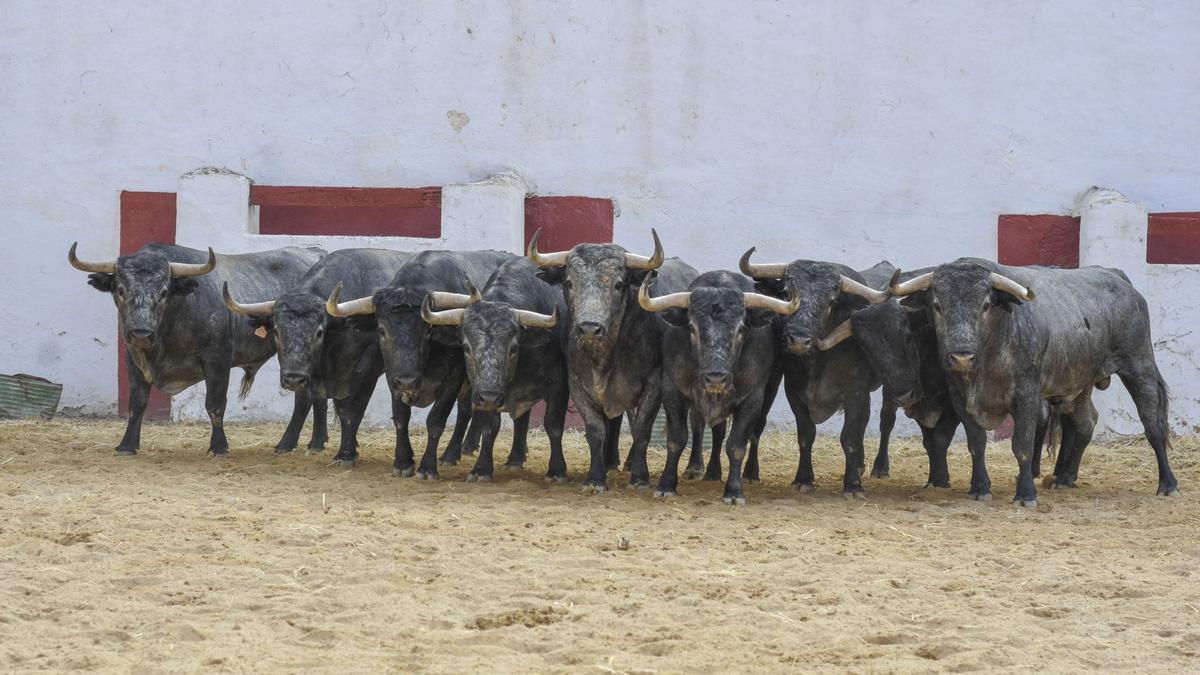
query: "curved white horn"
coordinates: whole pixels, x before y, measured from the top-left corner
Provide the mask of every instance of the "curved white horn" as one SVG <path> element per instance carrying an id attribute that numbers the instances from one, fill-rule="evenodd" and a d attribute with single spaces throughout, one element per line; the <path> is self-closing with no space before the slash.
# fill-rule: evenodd
<path id="1" fill-rule="evenodd" d="M 746 309 L 762 309 L 785 315 L 794 313 L 799 308 L 801 300 L 799 293 L 794 293 L 790 300 L 786 301 L 762 294 L 751 292 L 744 292 L 744 301 Z"/>
<path id="2" fill-rule="evenodd" d="M 436 308 L 436 310 L 442 310 L 464 308 L 473 303 L 472 296 L 466 294 L 436 291 L 429 294 L 431 300 L 432 308 Z"/>
<path id="3" fill-rule="evenodd" d="M 840 289 L 844 292 L 855 294 L 867 299 L 872 304 L 879 304 L 888 300 L 890 296 L 889 293 L 871 288 L 842 274 Z"/>
<path id="4" fill-rule="evenodd" d="M 648 257 L 630 253 L 625 253 L 625 264 L 629 269 L 648 270 L 652 270 L 656 269 L 662 265 L 665 259 L 664 252 L 658 235 L 653 227 L 651 230 L 654 243 L 654 252 L 652 256 Z"/>
<path id="5" fill-rule="evenodd" d="M 441 311 L 436 311 L 431 309 L 431 299 L 428 295 L 422 302 L 421 311 L 421 317 L 426 323 L 436 326 L 460 326 L 462 322 L 465 309 L 458 308 Z"/>
<path id="6" fill-rule="evenodd" d="M 890 293 L 894 296 L 906 296 L 929 288 L 932 284 L 933 272 L 924 273 L 905 282 L 897 282 L 902 270 L 897 269 L 890 283 Z"/>
<path id="7" fill-rule="evenodd" d="M 652 281 L 651 275 L 647 275 L 640 286 L 638 298 L 640 306 L 645 310 L 651 312 L 659 312 L 674 308 L 686 309 L 690 301 L 690 292 L 679 292 L 653 298 L 649 294 L 649 286 Z"/>
<path id="8" fill-rule="evenodd" d="M 756 247 L 751 247 L 742 256 L 739 262 L 739 267 L 743 274 L 753 278 L 768 278 L 781 279 L 785 275 L 787 264 L 783 263 L 775 263 L 755 265 L 750 263 L 751 256 L 756 251 Z"/>
<path id="9" fill-rule="evenodd" d="M 104 273 L 111 274 L 115 272 L 116 261 L 95 262 L 81 261 L 76 257 L 77 242 L 74 242 L 70 248 L 68 255 L 68 262 L 76 269 L 84 272 L 93 273 Z"/>
<path id="10" fill-rule="evenodd" d="M 547 315 L 532 311 L 515 309 L 519 325 L 528 328 L 535 328 L 550 329 L 556 327 L 558 320 L 558 308 L 556 307 L 551 315 Z"/>
<path id="11" fill-rule="evenodd" d="M 340 281 L 333 290 L 326 303 L 326 312 L 332 316 L 343 317 L 374 314 L 373 296 L 369 296 L 341 303 L 337 301 L 343 286 Z"/>
<path id="12" fill-rule="evenodd" d="M 541 232 L 540 227 L 532 237 L 527 248 L 526 255 L 537 267 L 562 267 L 566 265 L 567 258 L 571 252 L 571 250 L 552 253 L 543 254 L 538 251 L 537 246 Z"/>
<path id="13" fill-rule="evenodd" d="M 850 318 L 837 325 L 827 336 L 817 341 L 817 346 L 820 351 L 826 351 L 839 344 L 853 335 L 853 331 Z"/>
<path id="14" fill-rule="evenodd" d="M 1032 290 L 1005 276 L 992 272 L 989 276 L 992 284 L 994 288 L 1007 292 L 1026 302 L 1035 300 L 1035 296 Z"/>
<path id="15" fill-rule="evenodd" d="M 199 264 L 181 263 L 173 262 L 169 263 L 170 267 L 171 276 L 177 278 L 199 276 L 204 275 L 212 271 L 216 265 L 216 257 L 211 246 L 208 249 L 208 258 L 207 262 Z"/>
<path id="16" fill-rule="evenodd" d="M 229 310 L 236 314 L 244 316 L 266 316 L 272 314 L 275 305 L 275 301 L 266 301 L 262 302 L 245 304 L 239 303 L 231 297 L 228 287 L 228 283 L 224 282 L 222 288 L 222 292 L 224 303 Z"/>

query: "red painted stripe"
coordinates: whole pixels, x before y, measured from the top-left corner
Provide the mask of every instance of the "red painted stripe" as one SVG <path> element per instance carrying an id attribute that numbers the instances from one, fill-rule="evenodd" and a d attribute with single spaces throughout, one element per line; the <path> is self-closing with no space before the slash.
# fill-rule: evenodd
<path id="1" fill-rule="evenodd" d="M 150 242 L 174 243 L 176 231 L 176 193 L 122 191 L 120 195 L 120 255 L 126 255 L 134 252 Z M 129 392 L 125 363 L 125 349 L 123 338 L 118 334 L 117 341 L 119 354 L 118 363 L 118 380 L 119 414 L 128 417 Z M 170 417 L 171 397 L 153 387 L 145 414 L 146 419 L 166 419 Z"/>
<path id="2" fill-rule="evenodd" d="M 1150 213 L 1148 219 L 1146 262 L 1160 264 L 1200 264 L 1200 212 Z"/>
<path id="3" fill-rule="evenodd" d="M 1047 265 L 1065 268 L 1079 268 L 1079 249 L 1080 221 L 1078 217 L 1046 214 L 1032 215 L 1019 215 L 1001 214 L 998 219 L 997 231 L 998 239 L 998 263 L 1009 265 Z"/>
<path id="4" fill-rule="evenodd" d="M 436 238 L 441 236 L 441 187 L 404 188 L 304 187 L 280 186 L 251 186 L 250 203 L 259 206 L 259 233 L 269 235 L 395 236 Z"/>
<path id="5" fill-rule="evenodd" d="M 612 199 L 569 196 L 529 197 L 525 203 L 525 245 L 539 228 L 543 231 L 539 240 L 539 249 L 543 251 L 555 251 L 566 250 L 579 243 L 612 243 L 614 210 Z"/>

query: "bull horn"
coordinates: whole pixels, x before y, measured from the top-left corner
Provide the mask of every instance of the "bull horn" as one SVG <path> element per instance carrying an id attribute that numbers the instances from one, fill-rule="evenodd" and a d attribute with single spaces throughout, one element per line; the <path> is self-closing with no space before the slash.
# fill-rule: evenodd
<path id="1" fill-rule="evenodd" d="M 430 293 L 431 305 L 439 310 L 465 308 L 475 301 L 472 295 L 457 293 L 435 291 Z"/>
<path id="2" fill-rule="evenodd" d="M 744 292 L 744 301 L 746 309 L 757 309 L 768 310 L 780 314 L 788 315 L 794 313 L 800 306 L 801 299 L 799 293 L 793 293 L 792 297 L 787 301 L 781 300 L 767 295 L 751 292 Z"/>
<path id="3" fill-rule="evenodd" d="M 655 229 L 651 229 L 654 245 L 654 252 L 652 256 L 648 257 L 630 253 L 625 253 L 625 264 L 629 269 L 644 270 L 653 270 L 658 268 L 663 264 L 665 257 L 662 245 Z"/>
<path id="4" fill-rule="evenodd" d="M 897 269 L 893 276 L 889 286 L 890 293 L 894 296 L 907 296 L 927 289 L 931 286 L 933 277 L 933 272 L 924 273 L 905 282 L 898 282 L 901 270 Z"/>
<path id="5" fill-rule="evenodd" d="M 842 274 L 840 289 L 844 292 L 855 294 L 867 299 L 872 304 L 879 304 L 888 300 L 890 296 L 887 292 L 880 291 L 869 287 Z"/>
<path id="6" fill-rule="evenodd" d="M 533 328 L 552 329 L 557 325 L 558 319 L 558 308 L 556 307 L 551 315 L 546 315 L 541 313 L 519 309 L 515 310 L 519 325 L 528 328 Z"/>
<path id="7" fill-rule="evenodd" d="M 222 292 L 224 303 L 229 310 L 234 313 L 243 316 L 267 316 L 272 314 L 275 305 L 275 301 L 269 301 L 245 304 L 239 303 L 231 297 L 228 287 L 228 283 L 224 282 L 222 288 Z"/>
<path id="8" fill-rule="evenodd" d="M 638 298 L 640 306 L 648 312 L 659 312 L 674 308 L 686 309 L 690 301 L 690 292 L 679 292 L 653 298 L 649 294 L 649 285 L 652 281 L 652 277 L 648 274 L 640 286 Z"/>
<path id="9" fill-rule="evenodd" d="M 200 276 L 207 274 L 215 268 L 216 264 L 216 256 L 211 247 L 208 247 L 208 258 L 207 262 L 199 264 L 182 263 L 174 262 L 169 263 L 170 267 L 171 276 L 177 278 Z"/>
<path id="10" fill-rule="evenodd" d="M 817 341 L 817 348 L 821 351 L 826 351 L 834 347 L 854 335 L 850 319 L 847 319 L 837 326 L 827 335 L 823 338 Z"/>
<path id="11" fill-rule="evenodd" d="M 750 263 L 751 256 L 756 251 L 756 247 L 752 247 L 744 253 L 739 262 L 739 267 L 743 274 L 752 278 L 767 278 L 780 279 L 784 277 L 788 265 L 784 263 L 777 263 L 754 265 Z"/>
<path id="12" fill-rule="evenodd" d="M 339 282 L 330 295 L 326 303 L 326 310 L 329 315 L 337 317 L 344 317 L 374 314 L 373 296 L 369 296 L 341 303 L 337 302 L 344 284 Z"/>
<path id="13" fill-rule="evenodd" d="M 77 243 L 75 241 L 70 248 L 68 255 L 68 262 L 76 269 L 84 272 L 93 273 L 103 273 L 110 274 L 115 273 L 116 261 L 95 262 L 81 261 L 76 257 Z"/>
<path id="14" fill-rule="evenodd" d="M 421 311 L 421 317 L 427 323 L 434 326 L 460 326 L 462 322 L 465 309 L 461 308 L 457 308 L 440 311 L 431 310 L 431 299 L 428 295 L 422 302 Z"/>
<path id="15" fill-rule="evenodd" d="M 564 267 L 571 252 L 571 250 L 552 253 L 543 254 L 538 251 L 537 246 L 541 232 L 540 227 L 532 237 L 527 248 L 526 255 L 535 265 L 541 268 L 550 267 Z"/>
<path id="16" fill-rule="evenodd" d="M 989 276 L 992 284 L 994 288 L 1007 292 L 1026 302 L 1035 300 L 1035 296 L 1032 289 L 1028 288 L 1005 276 L 992 272 Z"/>

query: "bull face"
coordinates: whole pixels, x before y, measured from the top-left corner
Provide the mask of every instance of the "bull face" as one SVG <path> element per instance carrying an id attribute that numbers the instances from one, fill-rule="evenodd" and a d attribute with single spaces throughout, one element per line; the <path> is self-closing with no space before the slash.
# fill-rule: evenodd
<path id="1" fill-rule="evenodd" d="M 415 400 L 421 383 L 422 373 L 428 360 L 432 339 L 456 345 L 459 341 L 457 328 L 439 327 L 435 329 L 421 319 L 420 309 L 424 294 L 405 288 L 389 288 L 374 294 L 374 305 L 379 341 L 389 383 L 395 396 L 409 405 Z"/>
<path id="2" fill-rule="evenodd" d="M 879 374 L 887 388 L 894 394 L 896 403 L 907 409 L 924 397 L 920 374 L 920 352 L 914 327 L 911 322 L 922 320 L 922 314 L 903 307 L 896 303 L 884 303 L 855 312 L 850 319 L 853 335 L 872 366 Z"/>
<path id="3" fill-rule="evenodd" d="M 321 365 L 328 338 L 327 333 L 339 319 L 330 316 L 326 313 L 323 300 L 307 293 L 283 296 L 275 305 L 271 320 L 279 360 L 281 385 L 284 389 L 292 391 L 311 391 L 324 397 L 324 384 L 321 374 Z"/>
<path id="4" fill-rule="evenodd" d="M 706 394 L 719 396 L 730 393 L 733 383 L 733 374 L 740 357 L 746 334 L 751 324 L 764 325 L 770 320 L 759 312 L 747 313 L 741 291 L 729 288 L 702 288 L 691 290 L 689 304 L 686 311 L 686 326 L 689 331 L 692 352 L 698 366 L 699 383 Z M 681 317 L 673 312 L 664 312 L 662 316 L 670 323 L 677 323 Z"/>
<path id="5" fill-rule="evenodd" d="M 164 255 L 155 251 L 144 251 L 121 257 L 113 263 L 84 263 L 75 258 L 74 245 L 69 254 L 70 263 L 78 269 L 91 272 L 88 283 L 99 291 L 110 293 L 117 308 L 122 336 L 128 346 L 141 349 L 152 349 L 158 345 L 162 323 L 172 299 L 189 295 L 199 284 L 193 277 L 207 273 L 215 266 L 215 258 L 210 251 L 210 265 L 188 265 L 170 262 Z"/>
<path id="6" fill-rule="evenodd" d="M 477 411 L 499 411 L 505 406 L 507 394 L 516 372 L 522 347 L 545 344 L 552 335 L 548 329 L 523 327 L 517 312 L 505 303 L 485 301 L 472 303 L 463 311 L 461 321 L 462 343 L 469 379 L 472 385 L 472 406 Z"/>
<path id="7" fill-rule="evenodd" d="M 564 296 L 572 316 L 571 330 L 578 343 L 589 351 L 602 351 L 612 337 L 618 334 L 631 298 L 630 287 L 639 285 L 646 272 L 626 269 L 622 251 L 612 246 L 579 246 L 568 261 L 561 281 Z"/>

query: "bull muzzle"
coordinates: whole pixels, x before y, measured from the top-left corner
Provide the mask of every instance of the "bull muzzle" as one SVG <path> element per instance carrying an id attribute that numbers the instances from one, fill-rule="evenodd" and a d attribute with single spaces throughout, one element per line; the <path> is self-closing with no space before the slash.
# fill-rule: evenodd
<path id="1" fill-rule="evenodd" d="M 478 411 L 491 412 L 499 411 L 503 406 L 505 402 L 505 397 L 503 392 L 497 391 L 477 391 L 473 398 L 473 408 Z"/>
<path id="2" fill-rule="evenodd" d="M 948 354 L 947 358 L 946 367 L 953 372 L 963 374 L 968 374 L 973 370 L 977 360 L 976 353 L 961 351 Z"/>
<path id="3" fill-rule="evenodd" d="M 130 329 L 125 331 L 124 335 L 126 343 L 132 346 L 145 348 L 153 346 L 157 340 L 157 336 L 155 331 L 148 329 Z"/>
<path id="4" fill-rule="evenodd" d="M 731 384 L 731 377 L 729 371 L 719 370 L 710 370 L 702 374 L 702 381 L 706 392 L 712 394 L 722 394 L 728 392 Z"/>
<path id="5" fill-rule="evenodd" d="M 795 335 L 789 334 L 787 337 L 786 348 L 789 353 L 800 355 L 807 354 L 811 352 L 814 346 L 814 342 L 811 336 L 807 335 Z"/>
<path id="6" fill-rule="evenodd" d="M 281 373 L 281 386 L 286 390 L 296 392 L 305 390 L 309 387 L 311 380 L 309 376 L 305 373 L 297 371 L 290 371 Z"/>

